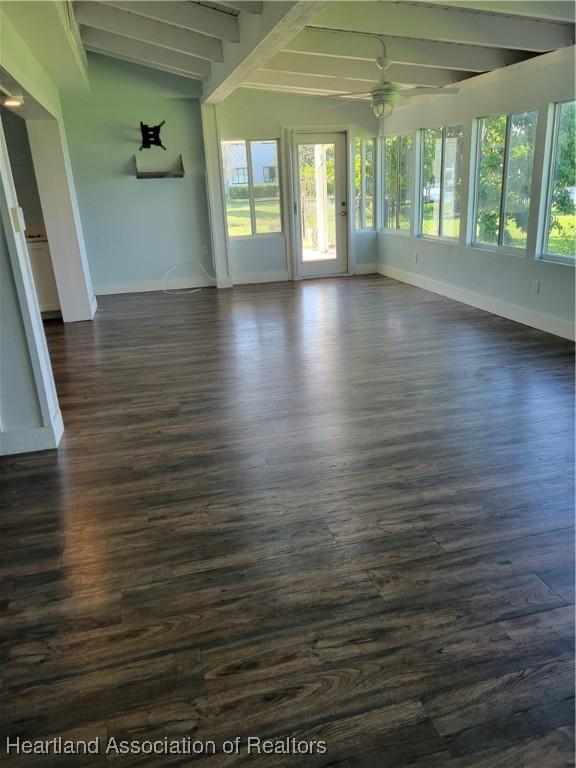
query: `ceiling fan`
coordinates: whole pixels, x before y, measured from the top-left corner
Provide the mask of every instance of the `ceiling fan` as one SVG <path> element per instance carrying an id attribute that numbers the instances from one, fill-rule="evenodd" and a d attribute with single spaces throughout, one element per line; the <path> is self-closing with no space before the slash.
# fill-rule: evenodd
<path id="1" fill-rule="evenodd" d="M 382 38 L 378 38 L 383 50 L 382 55 L 377 57 L 376 64 L 382 73 L 377 85 L 369 91 L 362 91 L 338 94 L 329 98 L 369 96 L 373 113 L 379 119 L 391 117 L 395 103 L 417 96 L 427 94 L 441 94 L 450 95 L 459 93 L 458 87 L 421 87 L 403 88 L 399 85 L 390 81 L 386 77 L 386 72 L 392 63 L 387 55 L 386 46 Z"/>

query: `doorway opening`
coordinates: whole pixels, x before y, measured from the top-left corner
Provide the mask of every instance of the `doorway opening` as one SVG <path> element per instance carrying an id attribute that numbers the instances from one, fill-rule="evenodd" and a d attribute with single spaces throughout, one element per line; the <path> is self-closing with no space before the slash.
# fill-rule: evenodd
<path id="1" fill-rule="evenodd" d="M 43 215 L 25 119 L 4 107 L 0 107 L 0 112 L 14 184 L 19 205 L 22 210 L 25 224 L 25 238 L 40 311 L 43 319 L 61 319 L 62 315 L 45 221 Z"/>

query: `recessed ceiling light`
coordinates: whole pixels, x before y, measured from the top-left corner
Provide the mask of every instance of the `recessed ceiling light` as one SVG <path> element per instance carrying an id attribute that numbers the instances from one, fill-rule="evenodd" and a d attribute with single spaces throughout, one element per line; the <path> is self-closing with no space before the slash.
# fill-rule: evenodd
<path id="1" fill-rule="evenodd" d="M 23 103 L 23 99 L 18 97 L 10 96 L 3 97 L 1 102 L 3 106 L 8 107 L 20 107 Z"/>

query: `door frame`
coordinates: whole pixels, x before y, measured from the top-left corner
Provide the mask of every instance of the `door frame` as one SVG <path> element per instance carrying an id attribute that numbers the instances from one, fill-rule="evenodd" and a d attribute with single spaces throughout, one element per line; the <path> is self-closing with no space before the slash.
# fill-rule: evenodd
<path id="1" fill-rule="evenodd" d="M 295 176 L 294 138 L 297 133 L 332 134 L 337 133 L 344 133 L 347 178 L 346 183 L 347 209 L 348 213 L 346 228 L 348 268 L 344 274 L 351 275 L 355 274 L 356 265 L 353 233 L 354 221 L 353 209 L 354 203 L 354 190 L 353 157 L 352 144 L 354 137 L 353 127 L 349 124 L 319 125 L 298 125 L 282 126 L 281 130 L 282 198 L 282 211 L 283 219 L 286 224 L 287 248 L 287 261 L 290 280 L 315 279 L 299 276 L 297 258 L 299 233 L 297 217 L 294 212 L 298 197 L 298 180 Z"/>

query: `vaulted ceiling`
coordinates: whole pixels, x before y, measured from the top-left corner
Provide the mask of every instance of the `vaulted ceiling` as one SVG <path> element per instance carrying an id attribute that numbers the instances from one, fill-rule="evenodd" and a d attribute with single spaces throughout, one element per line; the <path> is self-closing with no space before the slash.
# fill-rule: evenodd
<path id="1" fill-rule="evenodd" d="M 574 3 L 570 0 L 423 0 L 392 2 L 377 0 L 270 2 L 244 1 L 192 2 L 185 0 L 113 0 L 106 2 L 81 1 L 73 4 L 84 48 L 207 82 L 207 94 L 218 101 L 239 85 L 254 89 L 339 96 L 346 92 L 368 90 L 377 82 L 380 74 L 374 60 L 382 52 L 378 37 L 385 42 L 391 63 L 388 79 L 406 85 L 445 86 L 574 43 Z M 220 87 L 224 79 L 230 80 L 227 88 Z M 213 83 L 215 72 L 222 75 Z"/>

